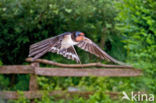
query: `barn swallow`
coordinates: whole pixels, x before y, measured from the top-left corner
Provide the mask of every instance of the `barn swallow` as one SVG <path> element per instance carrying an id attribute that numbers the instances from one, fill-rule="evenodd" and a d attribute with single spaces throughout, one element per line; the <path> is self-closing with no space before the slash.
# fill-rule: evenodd
<path id="1" fill-rule="evenodd" d="M 29 57 L 33 57 L 33 61 L 42 56 L 46 53 L 49 52 L 56 53 L 61 55 L 67 58 L 67 59 L 71 59 L 77 61 L 75 62 L 80 63 L 80 60 L 78 55 L 74 47 L 75 46 L 77 46 L 82 49 L 95 55 L 100 58 L 114 63 L 121 64 L 121 62 L 115 59 L 109 55 L 98 46 L 91 40 L 88 38 L 84 36 L 86 35 L 82 32 L 77 31 L 75 32 L 66 32 L 57 36 L 53 37 L 47 39 L 36 43 L 31 45 L 30 48 L 29 53 Z"/>

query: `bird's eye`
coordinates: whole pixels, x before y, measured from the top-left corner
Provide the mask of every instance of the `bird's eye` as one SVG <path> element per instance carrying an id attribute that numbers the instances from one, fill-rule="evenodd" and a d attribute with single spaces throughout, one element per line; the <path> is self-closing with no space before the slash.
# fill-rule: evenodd
<path id="1" fill-rule="evenodd" d="M 78 36 L 84 36 L 84 33 L 80 32 L 76 32 L 75 34 L 76 38 Z"/>

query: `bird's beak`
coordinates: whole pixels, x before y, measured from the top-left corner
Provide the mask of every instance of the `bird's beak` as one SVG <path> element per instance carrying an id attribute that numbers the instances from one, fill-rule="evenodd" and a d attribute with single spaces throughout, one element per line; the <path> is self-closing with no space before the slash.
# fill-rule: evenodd
<path id="1" fill-rule="evenodd" d="M 82 40 L 84 40 L 85 39 L 85 35 L 86 34 L 82 33 L 79 35 L 82 36 Z"/>

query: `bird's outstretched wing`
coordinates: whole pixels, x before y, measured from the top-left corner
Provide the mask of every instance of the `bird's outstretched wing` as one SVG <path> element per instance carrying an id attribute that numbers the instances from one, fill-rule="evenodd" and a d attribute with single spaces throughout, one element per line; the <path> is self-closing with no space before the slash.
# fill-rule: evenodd
<path id="1" fill-rule="evenodd" d="M 85 37 L 83 41 L 82 41 L 78 44 L 77 45 L 77 46 L 86 51 L 91 53 L 92 54 L 96 55 L 96 56 L 101 58 L 102 59 L 106 59 L 104 60 L 110 61 L 114 63 L 116 63 L 122 65 L 123 65 L 123 63 L 115 59 L 109 55 L 99 47 L 93 42 L 89 39 Z"/>
<path id="2" fill-rule="evenodd" d="M 29 52 L 29 57 L 33 57 L 32 61 L 33 59 L 33 61 L 44 55 L 45 53 L 50 52 L 59 54 L 67 58 L 67 59 L 71 59 L 76 61 L 76 62 L 80 63 L 80 60 L 76 52 L 74 47 L 72 46 L 66 49 L 64 48 L 65 49 L 61 49 L 61 43 L 64 37 L 64 35 L 68 34 L 66 33 L 67 34 L 63 34 L 55 37 L 49 38 L 45 40 L 39 42 L 31 45 L 29 49 L 30 49 Z"/>
<path id="3" fill-rule="evenodd" d="M 67 59 L 71 59 L 77 61 L 75 62 L 80 63 L 80 60 L 77 54 L 77 52 L 76 52 L 74 47 L 72 46 L 70 47 L 66 49 L 66 48 L 56 51 L 54 51 L 56 50 L 52 48 L 50 51 L 53 52 L 57 52 L 57 54 L 59 54 L 67 58 Z M 54 48 L 55 48 L 55 47 L 54 46 Z"/>
<path id="4" fill-rule="evenodd" d="M 33 55 L 33 61 L 38 58 L 42 56 L 46 53 L 50 51 L 52 47 L 54 47 L 58 49 L 59 49 L 61 45 L 61 41 L 63 37 L 63 35 L 60 35 L 50 38 L 47 39 L 39 42 L 31 45 L 29 49 L 29 57 L 32 57 Z"/>

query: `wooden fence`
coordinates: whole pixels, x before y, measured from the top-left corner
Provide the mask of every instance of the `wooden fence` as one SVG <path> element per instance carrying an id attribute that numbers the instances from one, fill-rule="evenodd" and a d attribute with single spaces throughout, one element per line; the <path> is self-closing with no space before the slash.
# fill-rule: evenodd
<path id="1" fill-rule="evenodd" d="M 101 76 L 106 77 L 104 76 L 111 77 L 131 77 L 140 76 L 142 75 L 142 71 L 140 69 L 136 69 L 130 66 L 112 65 L 107 65 L 99 63 L 81 64 L 69 64 L 71 65 L 58 63 L 55 62 L 41 59 L 38 59 L 34 62 L 33 63 L 31 58 L 29 58 L 25 60 L 32 63 L 29 65 L 15 65 L 1 66 L 0 69 L 0 74 L 30 74 L 29 89 L 29 91 L 23 91 L 24 95 L 25 98 L 30 99 L 41 98 L 42 96 L 43 91 L 38 90 L 38 88 L 36 76 L 39 75 L 44 76 L 48 76 L 71 77 L 75 77 L 94 76 Z M 91 91 L 92 92 L 73 91 L 51 91 L 50 93 L 49 91 L 49 96 L 61 95 L 59 96 L 62 98 L 68 98 L 66 97 L 67 92 L 72 98 L 73 94 L 77 94 L 83 97 L 87 97 L 95 92 Z M 0 98 L 9 99 L 17 99 L 21 96 L 15 91 L 0 91 Z M 44 68 L 39 66 L 39 63 L 49 64 L 51 65 L 60 66 L 56 68 Z M 115 97 L 120 94 L 118 93 L 109 92 L 108 94 L 112 97 Z M 101 68 L 94 68 L 96 67 L 103 67 Z M 89 67 L 95 67 L 93 68 L 87 68 Z M 60 68 L 60 67 L 62 67 L 64 68 Z"/>

